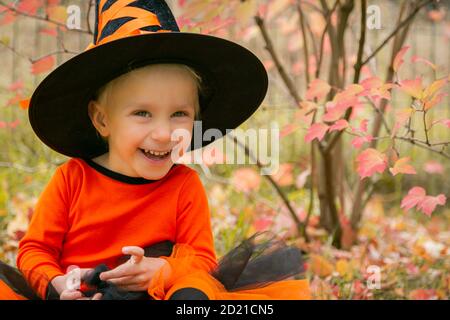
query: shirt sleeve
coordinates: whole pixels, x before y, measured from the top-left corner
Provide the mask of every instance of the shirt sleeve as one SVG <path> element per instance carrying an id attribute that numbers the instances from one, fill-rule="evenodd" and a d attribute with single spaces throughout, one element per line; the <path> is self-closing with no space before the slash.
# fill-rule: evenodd
<path id="1" fill-rule="evenodd" d="M 208 272 L 217 265 L 217 260 L 214 247 L 214 243 L 211 225 L 211 219 L 207 196 L 203 185 L 199 177 L 197 172 L 193 170 L 181 188 L 178 204 L 178 209 L 176 225 L 176 243 L 182 243 L 187 244 L 195 250 L 197 258 L 195 262 L 195 266 Z"/>
<path id="2" fill-rule="evenodd" d="M 48 285 L 53 278 L 64 273 L 58 262 L 64 237 L 68 229 L 68 223 L 67 219 L 68 213 L 67 188 L 61 167 L 58 167 L 56 171 L 41 195 L 36 205 L 27 231 L 25 235 L 19 243 L 19 248 L 16 261 L 17 267 L 21 270 L 29 284 L 41 298 L 45 298 Z"/>

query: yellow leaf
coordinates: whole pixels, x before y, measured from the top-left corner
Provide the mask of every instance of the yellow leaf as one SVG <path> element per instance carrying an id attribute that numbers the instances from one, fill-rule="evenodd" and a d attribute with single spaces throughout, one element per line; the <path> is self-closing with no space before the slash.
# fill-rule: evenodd
<path id="1" fill-rule="evenodd" d="M 66 7 L 62 6 L 52 6 L 47 8 L 47 13 L 50 20 L 55 21 L 62 24 L 65 24 L 67 20 L 67 11 Z"/>
<path id="2" fill-rule="evenodd" d="M 334 270 L 333 266 L 328 260 L 321 256 L 316 254 L 311 254 L 310 257 L 310 268 L 313 273 L 321 277 L 326 277 L 330 275 Z"/>
<path id="3" fill-rule="evenodd" d="M 10 44 L 10 38 L 6 36 L 5 36 L 1 38 L 0 37 L 0 42 L 7 46 Z"/>
<path id="4" fill-rule="evenodd" d="M 256 0 L 248 0 L 240 3 L 236 11 L 236 18 L 238 23 L 242 25 L 246 25 L 249 21 L 251 19 L 255 16 L 257 9 L 257 5 Z"/>
<path id="5" fill-rule="evenodd" d="M 343 259 L 339 259 L 336 263 L 336 271 L 338 272 L 341 277 L 343 277 L 347 274 L 349 265 L 347 260 Z"/>
<path id="6" fill-rule="evenodd" d="M 430 98 L 439 90 L 444 86 L 446 85 L 447 81 L 446 77 L 435 81 L 426 88 L 423 93 L 423 100 L 427 100 Z"/>

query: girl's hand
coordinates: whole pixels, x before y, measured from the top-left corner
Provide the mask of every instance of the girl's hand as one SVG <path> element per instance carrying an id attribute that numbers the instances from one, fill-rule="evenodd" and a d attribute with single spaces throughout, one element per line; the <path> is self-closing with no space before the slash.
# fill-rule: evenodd
<path id="1" fill-rule="evenodd" d="M 122 253 L 131 255 L 131 258 L 126 262 L 112 270 L 100 273 L 100 279 L 105 281 L 106 280 L 114 284 L 127 291 L 147 291 L 149 285 L 152 278 L 160 268 L 166 265 L 168 263 L 163 259 L 159 258 L 147 257 L 144 256 L 144 251 L 142 248 L 135 246 L 122 247 Z"/>
<path id="2" fill-rule="evenodd" d="M 96 293 L 92 298 L 88 297 L 85 297 L 81 291 L 68 289 L 62 292 L 60 296 L 60 300 L 100 300 L 102 296 L 102 294 L 100 293 Z"/>
<path id="3" fill-rule="evenodd" d="M 80 282 L 82 277 L 88 272 L 94 270 L 90 268 L 82 268 L 80 269 L 74 270 L 64 275 L 58 276 L 52 279 L 51 283 L 56 290 L 60 295 L 60 300 L 100 300 L 102 295 L 99 293 L 95 294 L 92 298 L 88 297 L 85 297 L 81 291 L 77 290 L 76 284 Z"/>

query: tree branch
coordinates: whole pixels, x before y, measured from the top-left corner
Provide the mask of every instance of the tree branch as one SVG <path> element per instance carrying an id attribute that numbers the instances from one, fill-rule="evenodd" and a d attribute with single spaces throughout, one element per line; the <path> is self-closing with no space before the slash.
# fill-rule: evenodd
<path id="1" fill-rule="evenodd" d="M 266 48 L 270 54 L 276 66 L 278 71 L 284 82 L 287 87 L 290 94 L 295 101 L 298 107 L 303 100 L 299 95 L 292 80 L 289 77 L 286 72 L 284 67 L 279 59 L 274 47 L 271 39 L 269 35 L 265 26 L 264 20 L 259 16 L 255 16 L 255 21 L 259 28 L 264 39 L 266 44 Z"/>
<path id="2" fill-rule="evenodd" d="M 264 175 L 265 178 L 270 182 L 277 192 L 286 206 L 292 218 L 296 224 L 297 230 L 301 236 L 302 230 L 304 227 L 302 223 L 299 219 L 295 211 L 292 207 L 289 201 L 277 183 L 273 179 L 270 175 Z M 240 142 L 237 137 L 231 134 L 228 134 L 229 138 L 232 138 L 236 144 L 240 146 L 245 152 L 247 156 L 254 160 L 258 168 L 262 169 L 264 167 L 257 158 L 257 157 L 252 154 L 248 147 Z"/>
<path id="3" fill-rule="evenodd" d="M 369 62 L 373 57 L 375 57 L 378 52 L 389 42 L 391 38 L 395 36 L 399 30 L 400 30 L 410 22 L 420 10 L 422 8 L 426 5 L 434 1 L 435 0 L 426 0 L 421 4 L 417 6 L 409 16 L 398 25 L 396 29 L 392 31 L 390 35 L 375 49 L 370 56 L 365 59 L 361 64 L 361 66 L 363 66 Z"/>

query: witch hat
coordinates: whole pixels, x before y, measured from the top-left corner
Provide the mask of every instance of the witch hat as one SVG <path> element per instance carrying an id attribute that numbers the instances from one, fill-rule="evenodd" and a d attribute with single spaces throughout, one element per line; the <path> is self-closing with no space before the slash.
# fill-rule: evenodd
<path id="1" fill-rule="evenodd" d="M 88 114 L 88 102 L 92 99 L 99 88 L 113 79 L 136 68 L 155 63 L 178 63 L 188 65 L 200 74 L 206 87 L 205 93 L 200 95 L 200 116 L 202 123 L 202 133 L 211 128 L 219 129 L 224 136 L 228 129 L 236 128 L 252 115 L 262 102 L 267 92 L 268 82 L 267 72 L 259 59 L 249 50 L 233 42 L 213 36 L 193 33 L 181 32 L 171 11 L 164 0 L 96 0 L 96 19 L 93 43 L 83 52 L 59 66 L 42 81 L 33 94 L 29 106 L 29 121 L 36 135 L 48 146 L 54 150 L 69 157 L 92 158 L 108 152 L 108 146 L 97 134 Z M 208 145 L 211 141 L 202 141 L 201 145 L 193 145 L 193 139 L 189 150 Z"/>

